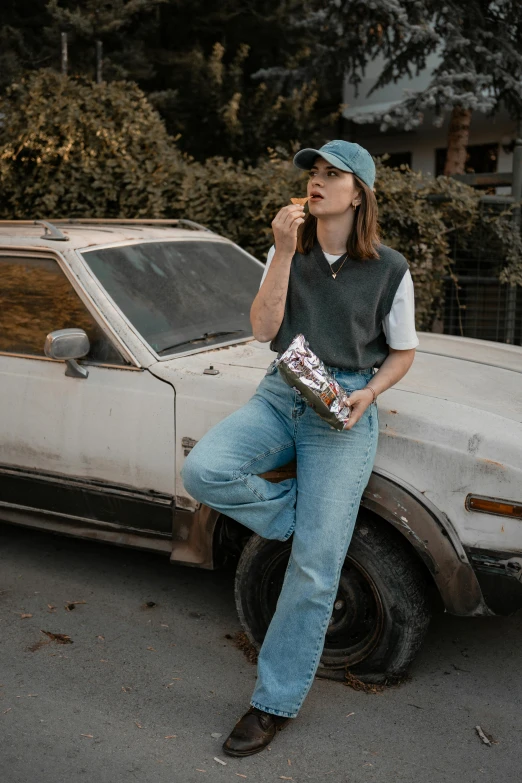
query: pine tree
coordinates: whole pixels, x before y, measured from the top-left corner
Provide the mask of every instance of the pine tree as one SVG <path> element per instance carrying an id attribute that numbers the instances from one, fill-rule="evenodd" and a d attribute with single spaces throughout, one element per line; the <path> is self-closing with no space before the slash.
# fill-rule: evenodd
<path id="1" fill-rule="evenodd" d="M 435 125 L 440 127 L 446 115 L 451 113 L 445 174 L 463 173 L 472 112 L 479 111 L 493 117 L 503 104 L 514 119 L 522 119 L 522 5 L 519 0 L 372 0 L 366 3 L 356 0 L 311 0 L 302 15 L 291 20 L 293 26 L 316 33 L 309 60 L 293 72 L 272 71 L 264 76 L 306 79 L 313 73 L 321 84 L 335 77 L 341 82 L 343 76 L 358 89 L 368 63 L 379 54 L 384 58 L 384 65 L 378 79 L 368 94 L 406 76 L 417 74 L 425 68 L 428 55 L 436 52 L 441 57 L 425 90 L 407 91 L 403 100 L 388 110 L 355 115 L 355 122 L 379 122 L 382 132 L 391 127 L 409 130 L 423 124 L 425 111 L 433 112 Z"/>
<path id="2" fill-rule="evenodd" d="M 126 78 L 136 81 L 152 75 L 149 57 L 144 48 L 143 42 L 151 26 L 157 23 L 157 9 L 162 0 L 87 0 L 82 4 L 69 0 L 48 0 L 46 4 L 38 0 L 3 0 L 0 22 L 0 93 L 26 72 L 45 67 L 60 71 L 61 32 L 67 33 L 69 52 L 69 74 L 94 77 L 96 69 L 96 41 L 102 41 L 104 52 L 104 67 L 103 76 L 107 81 Z"/>
<path id="3" fill-rule="evenodd" d="M 48 0 L 46 8 L 50 21 L 46 31 L 48 40 L 56 40 L 58 31 L 68 33 L 70 48 L 70 70 L 72 74 L 94 76 L 96 58 L 95 54 L 97 41 L 101 41 L 103 49 L 103 76 L 104 80 L 129 79 L 135 81 L 141 81 L 153 77 L 154 69 L 145 46 L 146 35 L 159 23 L 158 10 L 163 0 L 86 0 L 81 4 L 67 0 Z"/>

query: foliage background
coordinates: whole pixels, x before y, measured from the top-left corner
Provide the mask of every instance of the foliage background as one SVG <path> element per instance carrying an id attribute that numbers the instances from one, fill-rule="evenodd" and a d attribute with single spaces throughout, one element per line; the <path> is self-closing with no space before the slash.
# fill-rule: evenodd
<path id="1" fill-rule="evenodd" d="M 96 79 L 96 42 L 101 41 L 103 48 L 103 79 L 108 82 L 125 80 L 137 83 L 164 119 L 168 133 L 178 139 L 180 148 L 200 161 L 217 154 L 253 162 L 266 152 L 267 146 L 298 139 L 305 146 L 319 142 L 338 119 L 341 90 L 340 84 L 318 86 L 313 79 L 282 90 L 278 82 L 254 77 L 261 69 L 276 66 L 294 67 L 309 55 L 310 33 L 291 28 L 290 17 L 301 8 L 298 0 L 251 0 L 247 3 L 236 0 L 190 0 L 83 0 L 3 0 L 0 21 L 0 94 L 29 71 L 47 68 L 60 73 L 61 33 L 66 32 L 68 41 L 68 74 L 92 80 Z"/>
<path id="2" fill-rule="evenodd" d="M 94 83 L 83 78 L 71 78 L 43 69 L 15 82 L 0 100 L 0 113 L 5 118 L 0 127 L 0 218 L 50 219 L 63 217 L 188 218 L 203 224 L 234 241 L 263 261 L 272 242 L 271 221 L 279 209 L 293 196 L 304 193 L 306 175 L 292 165 L 292 148 L 275 148 L 255 165 L 217 155 L 202 162 L 180 152 L 158 113 L 135 84 L 127 82 Z M 424 176 L 405 167 L 391 169 L 378 160 L 376 186 L 383 242 L 401 251 L 409 262 L 415 286 L 417 329 L 428 330 L 441 315 L 443 275 L 451 272 L 449 237 L 456 237 L 469 244 L 475 235 L 483 242 L 496 242 L 509 265 L 502 271 L 504 282 L 522 282 L 520 237 L 516 237 L 508 213 L 499 218 L 479 209 L 479 193 L 452 178 Z"/>

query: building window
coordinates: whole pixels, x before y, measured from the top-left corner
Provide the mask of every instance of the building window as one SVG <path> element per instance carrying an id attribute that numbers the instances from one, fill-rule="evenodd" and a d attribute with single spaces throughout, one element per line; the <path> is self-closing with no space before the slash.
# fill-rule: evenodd
<path id="1" fill-rule="evenodd" d="M 498 143 L 487 143 L 489 144 L 471 145 L 467 146 L 467 153 L 465 165 L 465 173 L 488 173 L 497 171 L 498 151 Z M 435 177 L 443 174 L 447 151 L 447 148 L 437 148 L 435 152 Z"/>
<path id="2" fill-rule="evenodd" d="M 410 151 L 401 152 L 387 153 L 390 156 L 385 160 L 381 160 L 382 164 L 391 168 L 399 167 L 402 164 L 404 164 L 411 168 L 412 153 Z M 380 155 L 384 155 L 386 153 L 380 153 Z"/>

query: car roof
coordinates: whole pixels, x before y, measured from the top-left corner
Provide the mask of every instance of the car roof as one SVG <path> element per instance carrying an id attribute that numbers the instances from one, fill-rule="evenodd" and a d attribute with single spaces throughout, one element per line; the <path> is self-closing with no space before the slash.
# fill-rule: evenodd
<path id="1" fill-rule="evenodd" d="M 35 221 L 0 221 L 0 243 L 8 246 L 37 249 L 67 250 L 139 240 L 193 240 L 230 241 L 225 238 L 190 220 L 168 221 L 100 220 L 67 220 L 42 221 L 35 224 Z"/>

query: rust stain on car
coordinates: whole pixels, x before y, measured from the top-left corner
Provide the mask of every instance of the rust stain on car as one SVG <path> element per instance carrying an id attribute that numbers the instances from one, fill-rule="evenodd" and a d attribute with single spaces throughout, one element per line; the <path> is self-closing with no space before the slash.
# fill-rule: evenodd
<path id="1" fill-rule="evenodd" d="M 175 495 L 175 507 L 185 509 L 194 510 L 198 503 L 189 497 L 181 495 Z"/>
<path id="2" fill-rule="evenodd" d="M 183 436 L 181 440 L 181 444 L 183 449 L 184 456 L 186 457 L 191 449 L 195 446 L 198 441 L 197 440 L 187 436 Z"/>
<path id="3" fill-rule="evenodd" d="M 503 469 L 505 469 L 505 467 L 502 463 L 492 460 L 484 458 L 478 458 L 477 457 L 478 461 L 493 465 L 495 465 Z"/>

